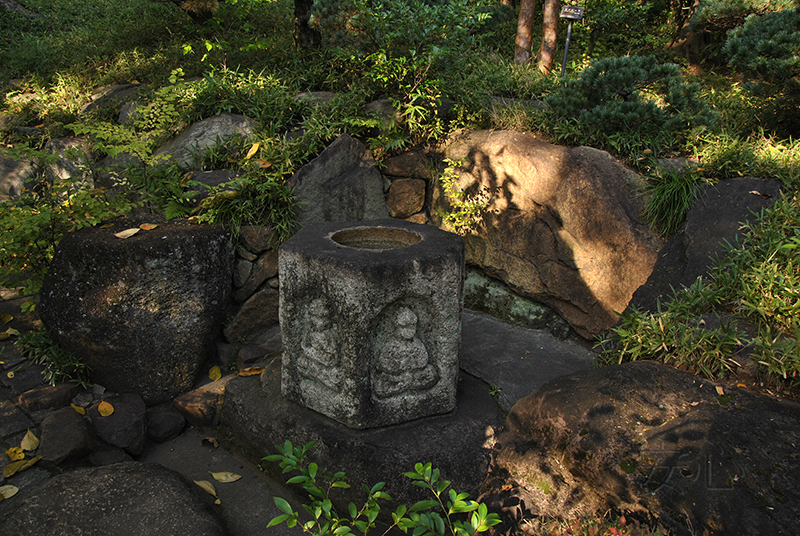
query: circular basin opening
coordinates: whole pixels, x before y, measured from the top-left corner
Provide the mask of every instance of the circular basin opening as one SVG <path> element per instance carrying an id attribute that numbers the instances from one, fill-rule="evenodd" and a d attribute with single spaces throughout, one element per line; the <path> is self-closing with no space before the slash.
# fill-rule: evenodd
<path id="1" fill-rule="evenodd" d="M 415 244 L 421 241 L 421 236 L 415 233 L 400 229 L 384 228 L 355 228 L 353 229 L 346 229 L 335 233 L 330 237 L 335 243 L 348 247 L 361 249 L 380 250 L 397 249 Z"/>

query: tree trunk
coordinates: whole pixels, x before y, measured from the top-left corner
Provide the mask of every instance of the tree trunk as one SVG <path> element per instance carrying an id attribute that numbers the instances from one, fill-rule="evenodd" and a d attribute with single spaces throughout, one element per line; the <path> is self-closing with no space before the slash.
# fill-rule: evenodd
<path id="1" fill-rule="evenodd" d="M 515 44 L 515 61 L 519 64 L 525 64 L 529 63 L 531 59 L 532 33 L 533 19 L 535 10 L 536 0 L 521 0 L 516 39 Z"/>
<path id="2" fill-rule="evenodd" d="M 557 33 L 560 11 L 560 0 L 544 0 L 543 11 L 544 11 L 543 24 L 543 32 L 541 45 L 537 55 L 537 59 L 539 70 L 544 73 L 549 74 L 552 68 L 557 44 Z"/>
<path id="3" fill-rule="evenodd" d="M 294 0 L 294 10 L 295 14 L 294 29 L 293 33 L 295 45 L 299 48 L 318 48 L 321 43 L 321 35 L 317 30 L 309 26 L 311 15 L 313 0 Z"/>

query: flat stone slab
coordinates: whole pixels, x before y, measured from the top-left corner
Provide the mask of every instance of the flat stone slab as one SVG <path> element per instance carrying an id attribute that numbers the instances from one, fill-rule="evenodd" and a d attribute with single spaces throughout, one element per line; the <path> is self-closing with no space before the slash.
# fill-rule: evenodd
<path id="1" fill-rule="evenodd" d="M 554 378 L 593 368 L 594 354 L 585 346 L 569 340 L 557 339 L 549 330 L 536 330 L 508 325 L 490 316 L 465 309 L 462 315 L 462 330 L 460 363 L 463 370 L 482 379 L 489 384 L 500 388 L 498 396 L 500 405 L 507 411 L 519 400 Z"/>

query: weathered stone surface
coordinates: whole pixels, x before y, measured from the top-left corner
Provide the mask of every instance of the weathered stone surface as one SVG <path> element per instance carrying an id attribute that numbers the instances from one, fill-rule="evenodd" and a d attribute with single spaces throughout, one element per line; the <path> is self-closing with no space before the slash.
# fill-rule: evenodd
<path id="1" fill-rule="evenodd" d="M 80 536 L 106 536 L 110 534 L 135 534 L 141 536 L 183 535 L 188 536 L 222 536 L 226 534 L 223 523 L 200 488 L 177 473 L 159 465 L 128 462 L 101 467 L 77 470 L 54 477 L 30 493 L 17 495 L 11 499 L 16 507 L 5 510 L 5 517 L 0 520 L 0 533 L 21 536 L 61 535 Z"/>
<path id="2" fill-rule="evenodd" d="M 0 438 L 8 436 L 15 433 L 23 431 L 34 426 L 33 422 L 18 408 L 9 400 L 0 399 Z"/>
<path id="3" fill-rule="evenodd" d="M 241 307 L 234 317 L 224 329 L 224 334 L 227 341 L 232 344 L 248 342 L 255 342 L 259 336 L 272 326 L 278 323 L 279 292 L 272 288 L 265 288 L 252 295 Z"/>
<path id="4" fill-rule="evenodd" d="M 144 163 L 136 156 L 126 152 L 122 152 L 112 156 L 107 156 L 99 162 L 93 167 L 93 173 L 96 186 L 110 189 L 109 195 L 113 195 L 119 192 L 128 191 L 131 187 L 127 185 L 120 184 L 128 168 L 144 168 Z"/>
<path id="5" fill-rule="evenodd" d="M 246 138 L 252 136 L 255 124 L 252 120 L 244 116 L 230 113 L 222 113 L 216 116 L 194 123 L 181 134 L 167 143 L 155 152 L 155 156 L 172 157 L 179 165 L 189 167 L 197 166 L 199 162 L 194 155 L 201 155 L 206 150 L 236 135 Z"/>
<path id="6" fill-rule="evenodd" d="M 633 189 L 641 180 L 637 175 L 614 161 L 607 153 L 586 147 L 570 148 L 555 146 L 536 139 L 531 133 L 478 131 L 453 135 L 446 146 L 445 157 L 455 160 L 467 159 L 456 182 L 472 196 L 485 189 L 491 197 L 484 219 L 465 239 L 468 263 L 475 264 L 506 283 L 518 293 L 551 306 L 582 335 L 591 338 L 612 326 L 617 319 L 617 312 L 624 310 L 634 291 L 649 277 L 660 244 L 640 217 L 643 199 Z M 434 218 L 439 210 L 449 210 L 448 202 L 437 187 L 431 213 Z"/>
<path id="7" fill-rule="evenodd" d="M 503 490 L 521 498 L 528 514 L 570 517 L 587 513 L 594 514 L 611 508 L 652 513 L 679 534 L 692 534 L 706 530 L 715 534 L 791 534 L 800 520 L 798 508 L 800 469 L 795 447 L 800 439 L 797 423 L 800 416 L 800 406 L 727 386 L 721 396 L 714 383 L 654 362 L 640 362 L 570 375 L 554 380 L 516 404 L 507 418 L 505 430 L 497 437 L 494 476 L 486 485 L 494 500 L 502 500 Z"/>
<path id="8" fill-rule="evenodd" d="M 35 176 L 36 171 L 32 163 L 27 160 L 16 160 L 0 154 L 0 197 L 17 198 L 26 187 L 26 183 Z"/>
<path id="9" fill-rule="evenodd" d="M 724 244 L 736 244 L 744 222 L 754 223 L 762 209 L 771 208 L 781 194 L 780 183 L 774 180 L 745 177 L 721 181 L 714 185 L 705 185 L 695 205 L 688 213 L 685 225 L 666 242 L 660 251 L 651 275 L 643 286 L 637 290 L 631 301 L 632 305 L 643 311 L 655 311 L 658 301 L 665 302 L 672 294 L 672 290 L 679 290 L 690 285 L 699 277 L 706 277 L 715 259 L 724 254 Z"/>
<path id="10" fill-rule="evenodd" d="M 569 325 L 550 308 L 544 305 L 522 297 L 514 293 L 501 281 L 487 276 L 479 269 L 472 267 L 467 267 L 464 288 L 466 308 L 485 313 L 495 317 L 507 323 L 521 326 L 532 329 L 547 329 L 554 335 L 562 339 L 566 338 L 570 332 Z"/>
<path id="11" fill-rule="evenodd" d="M 147 411 L 147 437 L 157 443 L 161 443 L 177 437 L 182 431 L 186 423 L 184 416 L 174 411 L 161 410 L 157 411 Z"/>
<path id="12" fill-rule="evenodd" d="M 89 152 L 89 144 L 84 138 L 52 138 L 45 145 L 45 149 L 51 153 L 59 155 L 58 159 L 45 168 L 45 175 L 50 184 L 55 180 L 69 180 L 76 184 L 81 184 L 88 188 L 94 188 L 94 183 L 92 174 L 89 168 L 90 163 Z"/>
<path id="13" fill-rule="evenodd" d="M 425 181 L 420 179 L 395 179 L 389 188 L 387 200 L 389 208 L 390 214 L 393 218 L 405 219 L 421 211 L 424 208 L 426 185 Z"/>
<path id="14" fill-rule="evenodd" d="M 42 422 L 40 427 L 41 433 L 40 444 L 36 454 L 42 457 L 41 463 L 45 466 L 56 466 L 68 459 L 78 459 L 90 453 L 91 434 L 85 419 L 70 407 L 66 407 L 52 413 Z"/>
<path id="15" fill-rule="evenodd" d="M 102 416 L 98 409 L 100 402 L 95 403 L 86 414 L 91 418 L 96 433 L 99 438 L 109 444 L 123 449 L 133 455 L 139 455 L 143 451 L 146 437 L 146 406 L 139 394 L 128 393 L 106 397 L 105 401 L 112 405 L 114 410 L 110 416 Z"/>
<path id="16" fill-rule="evenodd" d="M 118 110 L 126 103 L 136 98 L 140 84 L 120 84 L 101 88 L 91 96 L 92 101 L 84 106 L 80 111 L 81 114 L 88 114 L 103 108 L 109 108 Z"/>
<path id="17" fill-rule="evenodd" d="M 248 277 L 242 286 L 234 291 L 233 297 L 235 302 L 239 303 L 248 299 L 266 280 L 276 276 L 278 273 L 278 250 L 273 250 L 266 253 L 262 253 L 252 265 L 252 270 Z"/>
<path id="18" fill-rule="evenodd" d="M 184 416 L 189 424 L 196 426 L 209 426 L 217 423 L 217 416 L 221 405 L 226 384 L 233 378 L 232 374 L 215 381 L 204 385 L 194 390 L 177 397 L 173 402 L 173 407 Z"/>
<path id="19" fill-rule="evenodd" d="M 391 176 L 424 179 L 434 179 L 434 166 L 426 154 L 420 151 L 409 151 L 396 156 L 389 157 L 384 160 L 383 174 Z"/>
<path id="20" fill-rule="evenodd" d="M 244 247 L 251 252 L 257 255 L 268 250 L 273 248 L 277 243 L 277 237 L 270 226 L 242 226 L 239 232 L 239 240 Z"/>
<path id="21" fill-rule="evenodd" d="M 307 225 L 280 248 L 280 323 L 284 348 L 283 395 L 353 428 L 383 426 L 452 410 L 455 403 L 461 312 L 463 305 L 463 242 L 459 236 L 431 227 L 394 220 L 378 220 L 367 224 L 352 222 Z"/>
<path id="22" fill-rule="evenodd" d="M 147 216 L 115 221 L 112 227 L 87 229 L 64 236 L 42 287 L 41 310 L 42 320 L 62 347 L 78 356 L 92 368 L 92 380 L 116 392 L 137 392 L 150 405 L 163 402 L 191 388 L 203 363 L 215 354 L 217 338 L 231 290 L 233 255 L 228 232 L 218 227 L 193 226 L 182 222 L 161 223 L 154 230 L 144 231 L 124 240 L 114 237 L 115 233 L 154 220 Z"/>
<path id="23" fill-rule="evenodd" d="M 256 377 L 235 377 L 227 384 L 222 419 L 222 423 L 236 438 L 250 444 L 257 462 L 262 455 L 275 454 L 275 445 L 288 440 L 297 445 L 303 445 L 310 441 L 317 441 L 318 446 L 309 452 L 309 458 L 326 471 L 344 471 L 353 483 L 372 484 L 383 481 L 394 502 L 382 506 L 382 511 L 387 512 L 401 503 L 408 504 L 430 497 L 401 474 L 421 461 L 430 462 L 441 471 L 442 477 L 451 480 L 454 488 L 475 497 L 477 489 L 486 474 L 494 429 L 500 425 L 501 413 L 485 384 L 471 376 L 463 375 L 458 385 L 458 403 L 455 410 L 445 415 L 430 417 L 393 426 L 366 430 L 353 430 L 318 413 L 286 400 L 280 393 L 280 360 L 279 356 L 265 370 L 260 380 Z M 351 495 L 334 493 L 333 500 L 344 509 Z M 270 475 L 276 479 L 283 479 L 277 464 L 270 464 Z"/>
<path id="24" fill-rule="evenodd" d="M 235 287 L 239 288 L 243 286 L 252 272 L 253 264 L 252 262 L 244 259 L 237 259 L 234 270 L 233 283 Z"/>
<path id="25" fill-rule="evenodd" d="M 390 215 L 385 201 L 383 177 L 376 168 L 370 151 L 364 144 L 346 134 L 342 134 L 316 158 L 304 166 L 293 175 L 288 182 L 300 204 L 297 211 L 297 220 L 301 227 L 316 222 L 335 221 L 356 221 L 386 218 Z"/>
<path id="26" fill-rule="evenodd" d="M 294 97 L 297 101 L 307 102 L 314 106 L 323 106 L 331 102 L 335 96 L 335 93 L 324 91 L 312 91 L 308 92 L 297 93 Z"/>
<path id="27" fill-rule="evenodd" d="M 28 411 L 37 411 L 47 409 L 58 409 L 69 404 L 71 399 L 76 395 L 80 388 L 77 384 L 71 383 L 60 383 L 55 385 L 43 385 L 22 393 L 18 398 L 20 405 Z"/>

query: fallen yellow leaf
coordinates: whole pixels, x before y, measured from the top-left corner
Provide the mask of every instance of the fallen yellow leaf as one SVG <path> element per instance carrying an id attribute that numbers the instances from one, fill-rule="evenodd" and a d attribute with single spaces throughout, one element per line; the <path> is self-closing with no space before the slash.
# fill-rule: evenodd
<path id="1" fill-rule="evenodd" d="M 140 228 L 131 228 L 117 233 L 116 232 L 114 236 L 121 239 L 126 239 L 134 235 L 139 232 Z"/>
<path id="2" fill-rule="evenodd" d="M 209 377 L 212 381 L 216 381 L 220 379 L 222 377 L 221 370 L 219 366 L 214 366 L 210 369 L 209 373 Z"/>
<path id="3" fill-rule="evenodd" d="M 268 161 L 260 159 L 258 159 L 254 161 L 258 166 L 259 167 L 263 169 L 270 167 L 272 164 Z"/>
<path id="4" fill-rule="evenodd" d="M 0 314 L 0 322 L 1 320 L 3 324 L 6 324 L 13 320 L 14 316 L 7 314 Z"/>
<path id="5" fill-rule="evenodd" d="M 722 387 L 720 386 L 716 386 L 716 391 L 719 396 L 723 396 L 724 395 L 724 391 Z"/>
<path id="6" fill-rule="evenodd" d="M 737 385 L 736 386 L 740 388 L 745 388 L 747 387 L 746 384 L 742 383 L 737 383 Z"/>
<path id="7" fill-rule="evenodd" d="M 23 438 L 21 442 L 20 447 L 25 451 L 35 451 L 38 447 L 40 442 L 38 438 L 28 429 L 26 434 Z"/>
<path id="8" fill-rule="evenodd" d="M 245 160 L 248 160 L 254 156 L 258 150 L 260 146 L 259 142 L 255 142 L 251 147 L 245 157 Z"/>
<path id="9" fill-rule="evenodd" d="M 24 459 L 24 453 L 22 447 L 12 447 L 5 451 L 5 452 L 11 461 L 16 461 Z"/>
<path id="10" fill-rule="evenodd" d="M 24 470 L 30 467 L 40 460 L 42 456 L 38 456 L 27 460 L 22 460 L 13 462 L 9 464 L 4 468 L 3 473 L 4 478 L 9 478 L 15 474 Z"/>
<path id="11" fill-rule="evenodd" d="M 203 439 L 201 443 L 204 444 L 208 444 L 214 447 L 214 448 L 218 448 L 219 446 L 218 441 L 213 437 L 207 437 Z"/>
<path id="12" fill-rule="evenodd" d="M 13 379 L 15 375 L 15 371 L 9 371 L 7 374 L 7 378 L 12 379 Z M 4 340 L 2 339 L 0 339 L 0 340 Z M 0 335 L 2 335 L 1 333 Z"/>
<path id="13" fill-rule="evenodd" d="M 8 333 L 7 331 L 5 332 L 0 333 L 0 341 L 2 341 L 7 339 L 10 337 L 10 333 Z"/>
<path id="14" fill-rule="evenodd" d="M 231 472 L 209 472 L 215 480 L 222 483 L 229 483 L 234 482 L 240 479 L 242 476 Z"/>
<path id="15" fill-rule="evenodd" d="M 181 185 L 185 185 L 191 180 L 193 176 L 193 172 L 189 171 L 183 175 L 181 182 Z"/>
<path id="16" fill-rule="evenodd" d="M 0 487 L 0 500 L 8 499 L 14 496 L 20 490 L 16 487 L 11 485 L 4 485 Z"/>
<path id="17" fill-rule="evenodd" d="M 200 481 L 193 481 L 205 491 L 211 495 L 215 497 L 217 497 L 216 491 L 213 485 L 209 482 L 204 480 Z"/>
<path id="18" fill-rule="evenodd" d="M 142 223 L 139 228 L 142 230 L 147 231 L 154 229 L 158 227 L 158 224 L 146 223 Z"/>
<path id="19" fill-rule="evenodd" d="M 239 374 L 241 376 L 248 376 L 259 375 L 264 371 L 265 367 L 249 367 L 240 371 Z"/>
<path id="20" fill-rule="evenodd" d="M 106 401 L 102 401 L 98 407 L 98 411 L 102 417 L 107 417 L 114 413 L 114 406 Z"/>
<path id="21" fill-rule="evenodd" d="M 78 406 L 74 404 L 70 404 L 72 408 L 73 409 L 78 413 L 81 415 L 85 415 L 86 412 L 84 408 L 80 406 Z"/>

